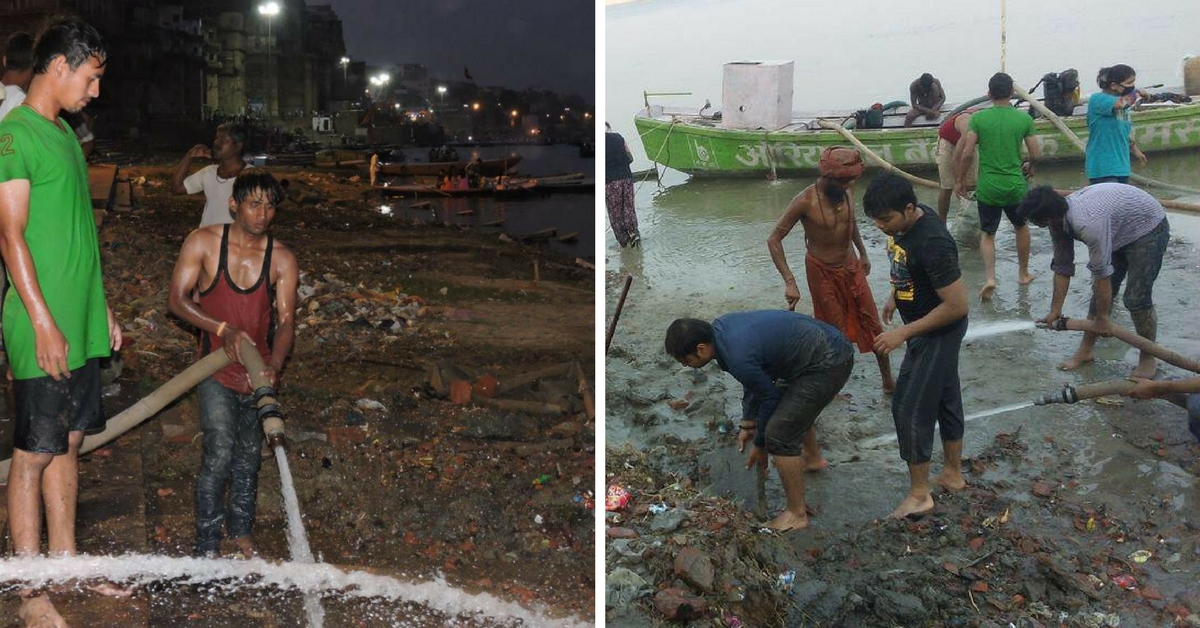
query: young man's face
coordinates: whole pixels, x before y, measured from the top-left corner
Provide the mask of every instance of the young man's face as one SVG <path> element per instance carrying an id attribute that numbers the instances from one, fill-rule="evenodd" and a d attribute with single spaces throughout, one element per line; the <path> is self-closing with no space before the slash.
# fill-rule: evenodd
<path id="1" fill-rule="evenodd" d="M 89 104 L 93 99 L 99 96 L 100 82 L 105 70 L 102 60 L 94 56 L 90 57 L 75 70 L 71 70 L 65 56 L 59 56 L 52 61 L 51 72 L 55 74 L 57 88 L 56 93 L 60 108 L 71 113 L 77 113 Z"/>
<path id="2" fill-rule="evenodd" d="M 706 343 L 699 343 L 695 351 L 677 360 L 684 366 L 695 368 L 701 368 L 711 361 L 715 356 L 715 351 L 711 345 Z"/>
<path id="3" fill-rule="evenodd" d="M 275 214 L 275 205 L 271 201 L 268 194 L 259 189 L 255 189 L 239 204 L 231 197 L 230 202 L 231 212 L 236 223 L 245 231 L 255 236 L 260 236 L 266 233 Z"/>
<path id="4" fill-rule="evenodd" d="M 234 156 L 240 151 L 241 145 L 235 142 L 226 131 L 222 130 L 217 132 L 213 142 L 213 158 L 219 160 Z"/>
<path id="5" fill-rule="evenodd" d="M 920 210 L 911 203 L 905 206 L 903 210 L 892 210 L 884 212 L 882 217 L 873 217 L 872 219 L 876 226 L 887 235 L 894 237 L 902 235 L 913 225 L 920 216 Z"/>

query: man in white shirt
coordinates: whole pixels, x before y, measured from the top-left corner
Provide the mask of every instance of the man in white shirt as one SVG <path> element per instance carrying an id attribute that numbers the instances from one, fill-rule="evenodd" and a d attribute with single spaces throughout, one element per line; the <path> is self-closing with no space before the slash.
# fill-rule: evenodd
<path id="1" fill-rule="evenodd" d="M 216 224 L 227 224 L 234 221 L 228 207 L 235 179 L 245 166 L 243 151 L 246 138 L 244 127 L 228 123 L 218 127 L 212 148 L 199 144 L 188 151 L 175 171 L 172 182 L 172 193 L 177 195 L 194 194 L 203 191 L 206 199 L 200 227 Z M 218 162 L 201 169 L 189 176 L 192 163 L 195 158 L 209 158 Z"/>
<path id="2" fill-rule="evenodd" d="M 0 76 L 0 120 L 24 101 L 26 92 L 33 77 L 33 49 L 34 39 L 29 33 L 18 32 L 9 37 L 3 57 L 3 72 Z"/>

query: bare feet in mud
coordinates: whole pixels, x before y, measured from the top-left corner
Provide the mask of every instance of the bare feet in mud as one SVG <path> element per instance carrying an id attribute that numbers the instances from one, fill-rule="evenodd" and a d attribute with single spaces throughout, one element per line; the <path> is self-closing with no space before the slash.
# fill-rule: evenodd
<path id="1" fill-rule="evenodd" d="M 830 465 L 829 461 L 819 454 L 816 459 L 812 459 L 802 456 L 802 460 L 805 471 L 809 473 L 818 472 L 828 468 Z"/>
<path id="2" fill-rule="evenodd" d="M 1018 281 L 1020 285 L 1029 285 L 1036 277 L 1036 275 L 1027 272 L 1019 275 Z"/>
<path id="3" fill-rule="evenodd" d="M 1139 358 L 1138 365 L 1131 374 L 1131 377 L 1145 379 L 1153 379 L 1157 374 L 1157 362 L 1155 358 L 1151 357 L 1145 358 Z"/>
<path id="4" fill-rule="evenodd" d="M 884 396 L 890 396 L 894 394 L 895 388 L 895 383 L 893 379 L 889 379 L 882 382 L 882 391 Z"/>
<path id="5" fill-rule="evenodd" d="M 889 518 L 898 519 L 920 514 L 933 510 L 934 502 L 930 495 L 926 494 L 921 498 L 910 495 L 906 496 L 899 505 L 889 516 Z"/>
<path id="6" fill-rule="evenodd" d="M 809 521 L 807 514 L 799 516 L 786 509 L 766 524 L 767 527 L 779 532 L 784 532 L 803 529 L 808 527 Z"/>
<path id="7" fill-rule="evenodd" d="M 257 558 L 258 556 L 252 537 L 248 535 L 234 538 L 233 543 L 239 548 L 245 559 L 250 559 Z"/>
<path id="8" fill-rule="evenodd" d="M 18 612 L 18 616 L 26 628 L 70 628 L 60 614 L 59 614 L 47 595 L 39 595 L 35 597 L 23 598 Z"/>
<path id="9" fill-rule="evenodd" d="M 944 470 L 931 480 L 934 484 L 954 493 L 967 487 L 964 477 L 960 472 L 952 472 Z"/>
<path id="10" fill-rule="evenodd" d="M 1064 371 L 1068 371 L 1073 370 L 1083 365 L 1094 361 L 1094 355 L 1090 352 L 1083 353 L 1078 352 L 1069 358 L 1061 363 L 1058 368 Z"/>
<path id="11" fill-rule="evenodd" d="M 981 301 L 987 301 L 991 299 L 997 286 L 996 281 L 987 281 L 979 292 L 979 297 Z"/>

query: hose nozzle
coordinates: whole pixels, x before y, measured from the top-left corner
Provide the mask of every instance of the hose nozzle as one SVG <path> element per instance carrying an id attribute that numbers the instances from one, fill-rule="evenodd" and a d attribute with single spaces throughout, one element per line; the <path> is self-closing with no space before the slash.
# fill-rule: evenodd
<path id="1" fill-rule="evenodd" d="M 272 448 L 285 446 L 285 439 L 284 424 L 281 418 L 277 416 L 272 416 L 267 418 L 263 422 L 263 429 L 268 443 Z"/>
<path id="2" fill-rule="evenodd" d="M 1076 390 L 1074 386 L 1067 384 L 1060 390 L 1056 392 L 1044 395 L 1034 400 L 1034 405 L 1045 405 L 1062 403 L 1071 404 L 1078 402 L 1079 398 Z"/>
<path id="3" fill-rule="evenodd" d="M 1036 322 L 1036 327 L 1043 329 L 1047 329 L 1055 331 L 1063 331 L 1067 329 L 1067 325 L 1069 318 L 1065 316 L 1060 316 L 1049 323 L 1041 321 Z"/>

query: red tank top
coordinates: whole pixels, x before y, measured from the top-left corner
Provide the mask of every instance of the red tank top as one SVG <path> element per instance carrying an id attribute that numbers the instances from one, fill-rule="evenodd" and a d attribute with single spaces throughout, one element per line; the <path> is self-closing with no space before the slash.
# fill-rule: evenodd
<path id="1" fill-rule="evenodd" d="M 946 119 L 939 127 L 938 136 L 948 142 L 952 145 L 956 145 L 961 138 L 961 134 L 955 126 L 955 122 L 958 117 L 964 113 L 974 113 L 977 109 L 971 108 L 958 113 Z"/>
<path id="2" fill-rule="evenodd" d="M 230 225 L 226 224 L 223 231 L 218 268 L 212 285 L 199 293 L 199 305 L 208 315 L 246 332 L 255 343 L 265 363 L 269 357 L 268 337 L 273 321 L 273 291 L 270 284 L 271 255 L 273 248 L 273 237 L 268 234 L 262 269 L 256 283 L 248 289 L 239 288 L 229 275 L 227 267 L 227 254 Z M 214 378 L 225 387 L 242 394 L 252 393 L 245 368 L 239 364 L 231 364 L 214 374 Z M 200 354 L 203 356 L 223 348 L 223 342 L 220 337 L 203 330 L 200 339 Z"/>

